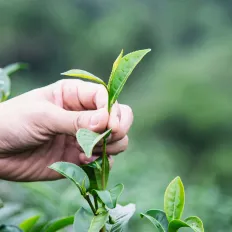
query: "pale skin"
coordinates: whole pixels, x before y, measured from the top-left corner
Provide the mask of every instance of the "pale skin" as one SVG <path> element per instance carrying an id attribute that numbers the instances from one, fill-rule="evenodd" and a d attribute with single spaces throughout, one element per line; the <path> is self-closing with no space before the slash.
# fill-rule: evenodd
<path id="1" fill-rule="evenodd" d="M 107 151 L 108 155 L 115 155 L 125 150 L 128 145 L 128 138 L 127 134 L 133 121 L 133 113 L 129 106 L 115 103 L 110 114 L 107 112 L 107 92 L 104 86 L 79 80 L 62 80 L 42 88 L 36 89 L 14 98 L 0 104 L 0 179 L 16 181 L 30 181 L 55 180 L 62 177 L 54 171 L 47 167 L 55 162 L 60 161 L 72 162 L 78 165 L 84 164 L 92 161 L 100 155 L 102 150 L 101 143 L 94 150 L 92 158 L 87 159 L 77 142 L 75 137 L 76 131 L 80 128 L 86 128 L 99 133 L 104 131 L 108 128 L 112 128 L 112 134 L 108 140 Z"/>

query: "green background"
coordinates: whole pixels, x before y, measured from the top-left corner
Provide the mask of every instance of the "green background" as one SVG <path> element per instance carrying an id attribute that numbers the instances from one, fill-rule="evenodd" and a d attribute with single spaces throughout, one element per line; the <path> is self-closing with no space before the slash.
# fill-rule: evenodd
<path id="1" fill-rule="evenodd" d="M 217 232 L 230 231 L 232 227 L 232 75 L 232 2 L 228 0 L 121 0 L 114 1 L 104 0 L 52 0 L 0 0 L 0 67 L 18 61 L 30 63 L 29 71 L 20 72 L 12 77 L 13 87 L 12 96 L 49 84 L 63 78 L 59 74 L 72 68 L 84 69 L 107 80 L 114 60 L 122 49 L 127 53 L 138 49 L 151 48 L 152 52 L 147 55 L 129 79 L 120 98 L 120 102 L 132 106 L 134 113 L 134 124 L 130 132 L 130 145 L 126 152 L 116 157 L 110 181 L 110 186 L 119 183 L 125 183 L 125 191 L 121 198 L 122 205 L 131 202 L 138 204 L 136 214 L 130 222 L 128 232 L 152 231 L 152 227 L 144 220 L 139 219 L 139 212 L 152 208 L 163 209 L 163 196 L 166 186 L 178 174 L 185 184 L 186 200 L 184 216 L 196 215 L 202 218 L 205 225 L 205 231 Z M 0 182 L 0 195 L 7 206 L 0 211 L 0 222 L 16 224 L 26 217 L 39 213 L 46 219 L 71 214 L 77 210 L 80 200 L 76 190 L 68 181 L 62 181 L 25 184 L 12 183 L 4 181 Z"/>

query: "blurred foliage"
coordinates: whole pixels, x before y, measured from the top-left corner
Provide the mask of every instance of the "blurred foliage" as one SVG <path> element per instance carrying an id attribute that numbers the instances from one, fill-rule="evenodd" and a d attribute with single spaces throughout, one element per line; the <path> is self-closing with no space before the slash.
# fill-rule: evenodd
<path id="1" fill-rule="evenodd" d="M 223 1 L 211 0 L 206 1 L 194 0 L 122 0 L 114 1 L 102 0 L 36 1 L 22 0 L 0 1 L 0 61 L 1 67 L 17 61 L 30 63 L 30 71 L 17 74 L 12 78 L 14 96 L 34 88 L 46 85 L 60 79 L 59 73 L 74 68 L 79 68 L 87 70 L 106 80 L 111 70 L 111 63 L 123 47 L 126 52 L 149 47 L 153 50 L 129 80 L 121 97 L 121 102 L 131 105 L 134 111 L 134 125 L 130 133 L 130 145 L 127 152 L 117 157 L 112 172 L 111 184 L 119 182 L 125 183 L 126 190 L 122 197 L 124 203 L 137 202 L 137 213 L 155 207 L 162 207 L 165 187 L 175 175 L 180 175 L 185 183 L 187 202 L 185 215 L 196 214 L 202 218 L 206 231 L 228 231 L 232 224 L 232 191 L 231 187 L 232 171 L 232 90 L 232 2 L 227 0 Z M 77 209 L 79 200 L 75 190 L 65 180 L 51 183 L 36 183 L 21 185 L 15 183 L 1 182 L 0 195 L 14 210 L 11 221 L 16 223 L 27 214 L 42 212 L 45 219 L 73 213 Z M 129 231 L 152 231 L 150 225 L 139 219 L 138 215 L 131 220 Z M 0 213 L 1 221 L 11 220 L 4 214 Z"/>

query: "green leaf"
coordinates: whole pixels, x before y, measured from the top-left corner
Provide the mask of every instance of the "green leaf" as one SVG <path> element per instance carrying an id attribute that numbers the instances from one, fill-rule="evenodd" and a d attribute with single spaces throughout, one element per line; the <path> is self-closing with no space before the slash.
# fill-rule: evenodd
<path id="1" fill-rule="evenodd" d="M 107 211 L 103 212 L 102 213 L 95 216 L 94 215 L 83 208 L 80 208 L 75 215 L 74 223 L 73 227 L 75 232 L 98 232 L 105 224 L 109 216 L 109 214 Z"/>
<path id="2" fill-rule="evenodd" d="M 144 217 L 148 219 L 155 227 L 159 232 L 168 232 L 168 223 L 166 215 L 163 211 L 159 210 L 150 210 L 143 214 L 143 213 L 140 214 L 142 218 Z"/>
<path id="3" fill-rule="evenodd" d="M 59 231 L 59 230 L 64 228 L 68 226 L 73 224 L 74 220 L 74 216 L 68 216 L 70 217 L 66 217 L 53 220 L 47 223 L 43 228 L 41 232 L 52 232 Z"/>
<path id="4" fill-rule="evenodd" d="M 15 226 L 12 226 L 8 225 L 10 226 L 6 225 L 0 225 L 0 232 L 24 232 L 22 230 Z"/>
<path id="5" fill-rule="evenodd" d="M 10 79 L 2 69 L 0 69 L 0 102 L 4 101 L 9 97 L 11 90 L 11 83 Z"/>
<path id="6" fill-rule="evenodd" d="M 183 221 L 182 221 L 178 219 L 173 220 L 170 222 L 168 231 L 171 232 L 175 232 L 179 229 L 183 227 L 187 227 L 191 228 L 194 232 L 204 232 L 204 228 L 201 219 L 195 216 L 192 216 L 187 218 Z"/>
<path id="7" fill-rule="evenodd" d="M 109 88 L 113 79 L 114 74 L 120 62 L 123 55 L 123 51 L 122 49 L 119 55 L 113 64 L 113 65 L 110 77 L 108 83 L 108 88 Z"/>
<path id="8" fill-rule="evenodd" d="M 99 157 L 98 159 L 93 162 L 89 163 L 90 164 L 82 165 L 81 167 L 86 173 L 88 176 L 90 181 L 90 185 L 89 190 L 95 189 L 99 190 L 102 189 L 102 185 L 101 174 L 102 170 L 101 169 L 102 161 L 102 157 Z"/>
<path id="9" fill-rule="evenodd" d="M 28 232 L 32 231 L 33 226 L 36 224 L 40 217 L 41 216 L 37 215 L 32 217 L 31 217 L 27 219 L 22 222 L 21 223 L 19 226 L 19 228 L 23 230 L 24 232 Z"/>
<path id="10" fill-rule="evenodd" d="M 117 205 L 116 208 L 112 209 L 109 211 L 110 215 L 114 220 L 115 223 L 113 224 L 106 223 L 106 228 L 107 232 L 124 232 L 130 219 L 133 215 L 135 212 L 135 205 L 133 204 L 129 204 L 125 206 L 123 206 Z"/>
<path id="11" fill-rule="evenodd" d="M 99 134 L 94 132 L 87 129 L 82 128 L 78 130 L 76 134 L 76 137 L 79 144 L 82 148 L 88 158 L 89 158 L 92 156 L 92 152 L 94 147 L 98 142 L 104 138 L 107 138 L 110 134 L 112 130 L 110 129 L 103 133 L 104 134 Z"/>
<path id="12" fill-rule="evenodd" d="M 109 104 L 110 108 L 111 108 L 113 104 L 114 104 L 123 88 L 123 87 L 129 76 L 132 72 L 136 66 L 141 60 L 150 50 L 151 49 L 144 49 L 146 50 L 141 50 L 130 53 L 119 59 L 117 62 L 118 65 L 116 69 L 113 73 L 108 86 L 109 92 Z"/>
<path id="13" fill-rule="evenodd" d="M 94 82 L 104 85 L 107 89 L 107 87 L 104 81 L 103 80 L 88 72 L 83 70 L 77 69 L 73 69 L 66 72 L 60 74 L 62 75 L 76 77 L 87 80 L 94 81 Z"/>
<path id="14" fill-rule="evenodd" d="M 109 208 L 115 208 L 119 197 L 123 191 L 124 187 L 123 184 L 119 184 L 110 190 L 101 190 L 103 191 L 93 190 L 94 195 L 95 194 L 97 194 L 97 195 L 102 202 Z"/>
<path id="15" fill-rule="evenodd" d="M 0 207 L 1 209 L 4 205 L 2 200 L 0 198 Z"/>
<path id="16" fill-rule="evenodd" d="M 180 219 L 183 212 L 185 200 L 185 196 L 184 187 L 180 177 L 176 177 L 168 186 L 165 192 L 164 199 L 164 210 L 167 216 L 167 218 L 169 222 L 175 219 Z"/>
<path id="17" fill-rule="evenodd" d="M 14 64 L 7 65 L 7 66 L 3 68 L 3 70 L 8 76 L 18 71 L 19 70 L 26 69 L 28 68 L 28 64 L 24 63 L 12 63 Z"/>
<path id="18" fill-rule="evenodd" d="M 82 195 L 84 192 L 86 191 L 84 190 L 89 188 L 89 179 L 86 173 L 78 166 L 72 163 L 64 162 L 57 162 L 48 167 L 56 171 L 70 180 L 78 187 Z M 82 186 L 83 180 L 85 183 L 85 189 L 82 188 L 81 184 Z"/>

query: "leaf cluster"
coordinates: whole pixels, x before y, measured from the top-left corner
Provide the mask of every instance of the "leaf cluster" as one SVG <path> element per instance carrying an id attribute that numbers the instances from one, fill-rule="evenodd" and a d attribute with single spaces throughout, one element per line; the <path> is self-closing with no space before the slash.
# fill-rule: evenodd
<path id="1" fill-rule="evenodd" d="M 204 232 L 204 228 L 201 219 L 195 216 L 191 216 L 181 221 L 181 217 L 183 213 L 185 201 L 185 195 L 184 186 L 180 178 L 181 177 L 176 177 L 168 186 L 165 192 L 164 197 L 164 211 L 155 209 L 148 210 L 146 213 L 141 213 L 141 218 L 145 218 L 151 222 L 156 229 L 160 232 L 176 232 L 181 228 L 186 227 L 190 228 L 195 232 Z"/>

